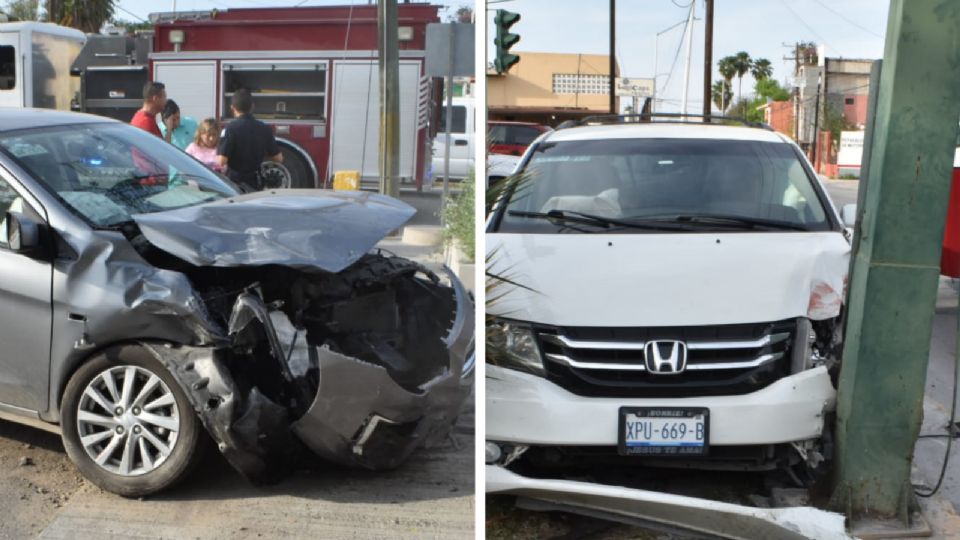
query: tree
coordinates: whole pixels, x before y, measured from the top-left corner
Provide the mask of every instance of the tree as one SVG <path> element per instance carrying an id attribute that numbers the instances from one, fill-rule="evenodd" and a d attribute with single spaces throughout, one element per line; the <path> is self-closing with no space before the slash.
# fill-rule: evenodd
<path id="1" fill-rule="evenodd" d="M 827 131 L 831 133 L 833 141 L 839 141 L 841 131 L 855 130 L 856 126 L 849 122 L 844 115 L 842 107 L 828 101 L 823 105 L 823 118 L 820 127 L 820 131 Z"/>
<path id="2" fill-rule="evenodd" d="M 29 21 L 34 21 L 38 19 L 39 0 L 8 0 L 1 10 L 14 20 Z"/>
<path id="3" fill-rule="evenodd" d="M 770 61 L 764 58 L 758 58 L 752 62 L 750 69 L 751 74 L 756 81 L 761 81 L 770 77 L 773 71 Z"/>
<path id="4" fill-rule="evenodd" d="M 463 5 L 458 8 L 450 18 L 450 22 L 469 23 L 473 22 L 473 10 L 471 6 Z"/>
<path id="5" fill-rule="evenodd" d="M 735 116 L 754 122 L 764 122 L 765 118 L 761 107 L 771 101 L 786 101 L 790 99 L 791 95 L 789 91 L 780 86 L 778 82 L 774 79 L 767 78 L 758 80 L 755 85 L 755 96 L 751 99 L 741 99 L 734 106 Z"/>
<path id="6" fill-rule="evenodd" d="M 765 101 L 769 100 L 776 101 L 788 101 L 791 97 L 791 93 L 786 89 L 780 86 L 778 82 L 774 79 L 766 78 L 757 81 L 755 87 L 755 95 Z"/>
<path id="7" fill-rule="evenodd" d="M 734 118 L 738 118 L 753 121 L 751 112 L 754 108 L 753 100 L 747 99 L 738 99 L 731 104 L 731 105 L 727 115 Z"/>
<path id="8" fill-rule="evenodd" d="M 134 34 L 139 31 L 153 30 L 154 26 L 152 22 L 146 21 L 137 22 L 121 19 L 114 19 L 109 22 L 117 27 L 125 29 L 127 34 Z"/>
<path id="9" fill-rule="evenodd" d="M 737 69 L 735 64 L 736 58 L 732 56 L 728 56 L 721 58 L 718 62 L 718 69 L 727 86 L 730 87 L 732 82 L 732 78 L 736 75 Z M 732 96 L 730 98 L 726 98 L 721 105 L 721 110 L 726 111 L 729 106 L 730 100 Z"/>
<path id="10" fill-rule="evenodd" d="M 46 0 L 46 6 L 47 20 L 65 26 L 76 28 L 88 33 L 97 33 L 106 21 L 110 20 L 114 12 L 114 0 Z"/>
<path id="11" fill-rule="evenodd" d="M 725 113 L 725 106 L 730 103 L 733 96 L 730 82 L 726 80 L 716 80 L 712 87 L 712 98 L 713 102 L 722 113 Z"/>
<path id="12" fill-rule="evenodd" d="M 735 68 L 738 79 L 738 100 L 742 100 L 742 77 L 750 70 L 752 63 L 751 59 L 748 53 L 740 50 L 733 58 L 733 65 Z"/>

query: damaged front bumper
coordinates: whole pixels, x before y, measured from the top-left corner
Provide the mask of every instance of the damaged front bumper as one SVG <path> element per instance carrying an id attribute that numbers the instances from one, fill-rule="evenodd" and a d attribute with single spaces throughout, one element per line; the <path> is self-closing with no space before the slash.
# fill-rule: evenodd
<path id="1" fill-rule="evenodd" d="M 231 465 L 253 481 L 264 482 L 278 478 L 303 444 L 316 455 L 337 463 L 371 469 L 388 469 L 398 466 L 417 448 L 445 440 L 472 390 L 474 358 L 474 305 L 462 283 L 446 268 L 454 307 L 442 341 L 423 350 L 445 350 L 444 365 L 427 381 L 414 385 L 396 374 L 403 368 L 388 363 L 399 351 L 386 346 L 384 366 L 334 350 L 337 344 L 311 342 L 304 329 L 296 327 L 279 307 L 280 302 L 266 302 L 259 295 L 248 291 L 237 296 L 228 325 L 230 347 L 198 347 L 143 343 L 178 379 L 209 433 Z M 270 385 L 244 371 L 253 361 L 275 364 L 280 377 Z M 422 285 L 426 295 L 440 290 L 436 276 L 431 275 L 435 289 Z M 393 361 L 415 364 L 420 358 L 398 358 Z"/>
<path id="2" fill-rule="evenodd" d="M 450 271 L 445 270 L 455 290 L 457 308 L 453 326 L 444 341 L 449 352 L 449 369 L 411 392 L 395 382 L 384 367 L 368 363 L 325 349 L 319 350 L 320 384 L 315 399 L 306 414 L 291 426 L 298 437 L 317 454 L 333 461 L 372 469 L 391 468 L 400 464 L 419 446 L 434 444 L 446 438 L 472 388 L 472 373 L 475 360 L 473 340 L 474 316 L 473 304 L 464 286 Z"/>
<path id="3" fill-rule="evenodd" d="M 819 438 L 823 432 L 825 415 L 835 408 L 836 393 L 825 366 L 809 369 L 781 379 L 763 389 L 745 395 L 678 398 L 602 398 L 578 396 L 543 378 L 510 369 L 486 365 L 486 440 L 534 446 L 615 446 L 618 441 L 618 411 L 622 407 L 702 407 L 710 410 L 710 445 L 725 446 L 775 444 Z"/>
<path id="4" fill-rule="evenodd" d="M 774 538 L 788 540 L 803 540 L 813 538 L 821 540 L 845 540 L 853 538 L 846 533 L 844 516 L 810 507 L 776 508 L 756 508 L 698 498 L 630 488 L 576 481 L 528 478 L 499 466 L 486 465 L 486 489 L 488 494 L 508 494 L 541 502 L 534 508 L 542 510 L 562 510 L 671 531 L 680 531 L 730 539 Z"/>

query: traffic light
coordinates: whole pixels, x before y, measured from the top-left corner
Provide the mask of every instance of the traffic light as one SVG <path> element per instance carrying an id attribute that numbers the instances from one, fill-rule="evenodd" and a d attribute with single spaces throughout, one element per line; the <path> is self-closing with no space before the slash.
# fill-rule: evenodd
<path id="1" fill-rule="evenodd" d="M 510 12 L 502 9 L 497 9 L 494 21 L 496 26 L 496 36 L 494 41 L 496 46 L 496 56 L 494 61 L 494 65 L 497 72 L 501 74 L 505 73 L 521 59 L 517 54 L 510 54 L 509 49 L 520 40 L 520 35 L 509 32 L 510 27 L 519 21 L 521 17 L 519 13 Z"/>

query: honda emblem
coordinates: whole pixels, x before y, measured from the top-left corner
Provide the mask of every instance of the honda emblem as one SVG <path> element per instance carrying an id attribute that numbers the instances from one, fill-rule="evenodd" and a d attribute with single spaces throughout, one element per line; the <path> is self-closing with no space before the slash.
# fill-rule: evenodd
<path id="1" fill-rule="evenodd" d="M 646 343 L 644 350 L 646 370 L 651 373 L 658 374 L 677 374 L 681 373 L 686 369 L 687 359 L 687 348 L 685 343 L 681 341 L 671 340 L 657 340 Z"/>

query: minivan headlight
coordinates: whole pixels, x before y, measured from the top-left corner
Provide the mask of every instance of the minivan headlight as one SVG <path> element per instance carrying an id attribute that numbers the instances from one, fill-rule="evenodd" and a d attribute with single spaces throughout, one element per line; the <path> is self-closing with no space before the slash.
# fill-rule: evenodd
<path id="1" fill-rule="evenodd" d="M 488 363 L 502 367 L 520 370 L 541 376 L 545 375 L 543 364 L 536 338 L 531 328 L 527 325 L 494 319 L 488 322 L 486 329 L 486 355 Z"/>

